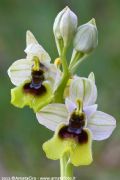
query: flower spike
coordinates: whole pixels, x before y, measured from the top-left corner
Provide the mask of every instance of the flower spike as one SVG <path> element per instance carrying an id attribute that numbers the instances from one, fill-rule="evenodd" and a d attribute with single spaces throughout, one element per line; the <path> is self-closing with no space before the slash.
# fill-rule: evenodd
<path id="1" fill-rule="evenodd" d="M 30 30 L 26 32 L 26 47 L 24 51 L 26 54 L 25 58 L 16 61 L 8 68 L 8 74 L 11 81 L 15 86 L 11 91 L 11 103 L 15 106 L 21 108 L 28 106 L 33 109 L 36 114 L 37 119 L 40 124 L 55 132 L 52 138 L 43 144 L 43 149 L 46 155 L 50 159 L 56 160 L 60 159 L 61 174 L 61 178 L 73 178 L 73 166 L 87 165 L 91 164 L 93 160 L 92 153 L 92 144 L 93 140 L 104 140 L 110 137 L 116 126 L 116 121 L 114 117 L 108 114 L 98 110 L 98 105 L 96 104 L 97 96 L 97 89 L 95 81 L 95 77 L 93 72 L 89 74 L 88 78 L 82 77 L 75 75 L 77 69 L 81 64 L 97 46 L 98 42 L 98 33 L 96 23 L 94 18 L 85 24 L 78 27 L 78 19 L 75 13 L 67 6 L 56 16 L 53 26 L 53 31 L 59 56 L 55 59 L 54 63 L 51 63 L 51 58 L 44 48 L 40 45 Z M 68 49 L 72 43 L 73 45 L 73 49 L 70 62 L 68 60 Z"/>

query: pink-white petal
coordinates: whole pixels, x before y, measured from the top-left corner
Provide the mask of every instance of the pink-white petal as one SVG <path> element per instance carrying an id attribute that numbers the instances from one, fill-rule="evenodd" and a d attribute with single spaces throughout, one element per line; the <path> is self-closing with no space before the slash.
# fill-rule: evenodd
<path id="1" fill-rule="evenodd" d="M 64 104 L 52 103 L 54 104 L 50 104 L 41 109 L 40 112 L 36 113 L 36 116 L 39 123 L 43 125 L 49 129 L 53 131 L 55 131 L 56 127 L 61 123 L 68 123 L 68 113 L 67 109 Z"/>
<path id="2" fill-rule="evenodd" d="M 96 112 L 93 116 L 92 115 L 88 121 L 87 127 L 90 129 L 93 135 L 93 140 L 103 140 L 108 138 L 112 133 L 116 126 L 116 122 L 115 118 L 110 115 L 100 111 L 96 111 Z"/>
<path id="3" fill-rule="evenodd" d="M 69 99 L 67 98 L 66 97 L 65 104 L 69 113 L 72 113 L 76 108 L 76 104 Z"/>
<path id="4" fill-rule="evenodd" d="M 88 119 L 89 119 L 90 115 L 91 116 L 96 112 L 97 108 L 97 104 L 93 104 L 95 105 L 87 106 L 83 107 L 83 111 L 84 111 Z"/>

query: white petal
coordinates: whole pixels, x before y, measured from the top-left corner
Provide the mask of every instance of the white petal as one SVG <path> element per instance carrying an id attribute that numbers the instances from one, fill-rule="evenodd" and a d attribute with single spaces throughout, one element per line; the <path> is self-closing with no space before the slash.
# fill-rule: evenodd
<path id="1" fill-rule="evenodd" d="M 25 53 L 27 53 L 27 59 L 31 59 L 32 60 L 34 56 L 37 56 L 40 60 L 41 63 L 44 62 L 42 63 L 46 62 L 46 63 L 48 62 L 49 64 L 50 60 L 51 60 L 49 55 L 44 49 L 37 41 L 33 34 L 29 31 L 27 31 L 26 38 L 27 48 L 26 46 Z"/>
<path id="2" fill-rule="evenodd" d="M 53 131 L 55 131 L 56 127 L 61 123 L 67 123 L 68 116 L 68 112 L 64 104 L 63 104 L 53 103 L 55 104 L 50 104 L 41 109 L 39 113 L 36 113 L 37 118 L 39 123 L 43 125 L 49 129 Z"/>
<path id="3" fill-rule="evenodd" d="M 83 105 L 86 106 L 92 105 L 96 103 L 95 102 L 97 98 L 97 89 L 95 83 L 91 80 L 86 78 L 82 78 L 83 77 L 79 78 L 75 78 L 72 82 L 70 88 L 70 97 L 73 102 L 77 101 L 75 100 L 77 99 L 81 99 L 83 101 Z"/>
<path id="4" fill-rule="evenodd" d="M 27 46 L 31 44 L 38 44 L 38 42 L 34 36 L 30 31 L 27 31 L 26 34 L 26 44 Z"/>
<path id="5" fill-rule="evenodd" d="M 56 73 L 56 75 L 54 77 L 54 84 L 53 88 L 54 92 L 55 92 L 61 80 L 62 76 L 62 73 L 59 69 Z"/>
<path id="6" fill-rule="evenodd" d="M 93 104 L 95 105 L 87 106 L 83 107 L 83 110 L 87 116 L 87 118 L 88 118 L 94 114 L 96 112 L 97 108 L 97 104 Z"/>
<path id="7" fill-rule="evenodd" d="M 76 108 L 76 104 L 71 101 L 70 99 L 66 98 L 65 103 L 66 106 L 69 113 L 72 113 Z"/>
<path id="8" fill-rule="evenodd" d="M 54 64 L 50 64 L 47 71 L 46 71 L 44 75 L 45 75 L 45 79 L 50 80 L 50 81 L 52 85 L 53 91 L 55 91 L 58 86 L 59 83 L 61 79 L 61 72 Z"/>
<path id="9" fill-rule="evenodd" d="M 95 84 L 95 76 L 93 72 L 91 72 L 88 77 L 88 78 L 94 82 Z"/>
<path id="10" fill-rule="evenodd" d="M 32 60 L 34 56 L 37 56 L 40 60 L 41 64 L 43 62 L 44 64 L 45 61 L 48 62 L 50 61 L 50 57 L 46 51 L 42 48 L 43 47 L 38 44 L 31 44 L 28 46 L 27 47 L 25 50 L 25 51 L 27 54 L 27 59 L 31 59 Z"/>
<path id="11" fill-rule="evenodd" d="M 32 63 L 34 62 L 30 61 L 29 61 L 25 59 L 21 59 L 16 61 L 9 67 L 8 72 L 8 74 L 10 78 L 12 83 L 17 86 L 24 82 L 26 80 L 30 80 L 31 78 L 31 71 Z"/>
<path id="12" fill-rule="evenodd" d="M 74 35 L 77 28 L 77 24 L 78 22 L 77 17 L 67 6 L 65 9 L 65 12 L 61 18 L 60 23 L 60 32 L 64 42 L 64 44 L 66 44 L 70 42 L 70 39 L 72 39 Z"/>
<path id="13" fill-rule="evenodd" d="M 93 135 L 93 140 L 103 140 L 108 138 L 112 133 L 116 126 L 116 122 L 115 118 L 110 115 L 100 111 L 97 111 L 88 121 L 87 127 L 90 129 Z"/>
<path id="14" fill-rule="evenodd" d="M 55 19 L 53 26 L 53 30 L 54 34 L 57 38 L 58 39 L 62 38 L 61 37 L 60 28 L 60 22 L 63 15 L 65 11 L 65 7 L 63 10 L 59 12 Z"/>

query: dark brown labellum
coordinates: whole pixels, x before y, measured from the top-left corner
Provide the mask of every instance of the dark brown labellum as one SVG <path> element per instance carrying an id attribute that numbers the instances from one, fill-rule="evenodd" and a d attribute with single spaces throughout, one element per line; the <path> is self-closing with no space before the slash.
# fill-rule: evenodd
<path id="1" fill-rule="evenodd" d="M 39 88 L 44 80 L 44 78 L 43 71 L 39 70 L 40 71 L 33 71 L 31 75 L 32 75 L 32 85 L 37 88 L 38 87 Z"/>
<path id="2" fill-rule="evenodd" d="M 44 94 L 45 92 L 46 94 L 46 88 L 41 84 L 38 89 L 38 86 L 37 89 L 34 85 L 33 87 L 33 84 L 29 83 L 26 83 L 23 87 L 25 93 L 27 93 L 31 94 L 35 96 L 40 96 Z"/>
<path id="3" fill-rule="evenodd" d="M 44 75 L 42 70 L 38 70 L 40 71 L 32 71 L 31 76 L 32 74 L 32 78 L 31 82 L 27 83 L 23 86 L 23 89 L 25 93 L 29 93 L 33 95 L 39 96 L 44 94 L 45 92 L 46 94 L 46 89 L 42 84 L 42 83 L 44 80 Z"/>
<path id="4" fill-rule="evenodd" d="M 85 130 L 83 129 L 85 125 L 85 115 L 84 113 L 78 114 L 75 112 L 74 111 L 69 120 L 69 124 L 68 125 L 63 127 L 59 132 L 59 136 L 62 138 L 74 138 L 78 143 L 82 144 L 87 142 L 88 140 L 88 136 Z"/>
<path id="5" fill-rule="evenodd" d="M 71 133 L 69 130 L 69 125 L 67 126 L 65 126 L 60 129 L 59 133 L 59 137 L 62 139 L 67 139 L 71 138 L 75 140 L 76 142 L 80 144 L 84 144 L 88 142 L 88 136 L 87 132 L 83 129 L 82 128 L 78 129 L 74 129 Z"/>
<path id="6" fill-rule="evenodd" d="M 84 113 L 78 114 L 77 114 L 74 112 L 71 116 L 69 120 L 69 127 L 77 129 L 82 128 L 85 124 L 85 117 Z"/>

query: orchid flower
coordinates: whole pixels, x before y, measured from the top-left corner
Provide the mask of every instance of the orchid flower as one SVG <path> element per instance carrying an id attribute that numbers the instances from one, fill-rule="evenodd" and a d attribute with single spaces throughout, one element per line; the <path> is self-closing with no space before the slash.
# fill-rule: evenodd
<path id="1" fill-rule="evenodd" d="M 68 98 L 67 96 L 65 100 L 65 104 L 52 103 L 41 109 L 41 111 L 36 114 L 39 123 L 45 126 L 49 129 L 55 132 L 54 137 L 49 140 L 43 144 L 43 148 L 45 152 L 47 157 L 54 160 L 60 159 L 65 153 L 69 153 L 70 161 L 74 166 L 87 165 L 92 162 L 92 140 L 102 140 L 106 139 L 110 136 L 114 129 L 116 125 L 116 120 L 112 116 L 105 113 L 97 110 L 97 104 L 95 104 L 97 97 L 97 88 L 96 88 L 94 75 L 95 74 L 91 73 L 88 78 L 78 77 L 74 77 L 70 85 Z"/>
<path id="2" fill-rule="evenodd" d="M 30 31 L 27 31 L 26 38 L 26 42 L 27 46 L 24 52 L 28 55 L 25 59 L 21 59 L 16 61 L 10 66 L 8 70 L 8 74 L 11 80 L 11 81 L 16 87 L 11 90 L 11 103 L 15 106 L 21 108 L 27 105 L 34 109 L 35 112 L 39 110 L 40 110 L 40 108 L 52 101 L 54 91 L 55 91 L 60 79 L 60 71 L 55 65 L 50 63 L 51 60 L 49 55 L 37 41 L 34 36 Z"/>

